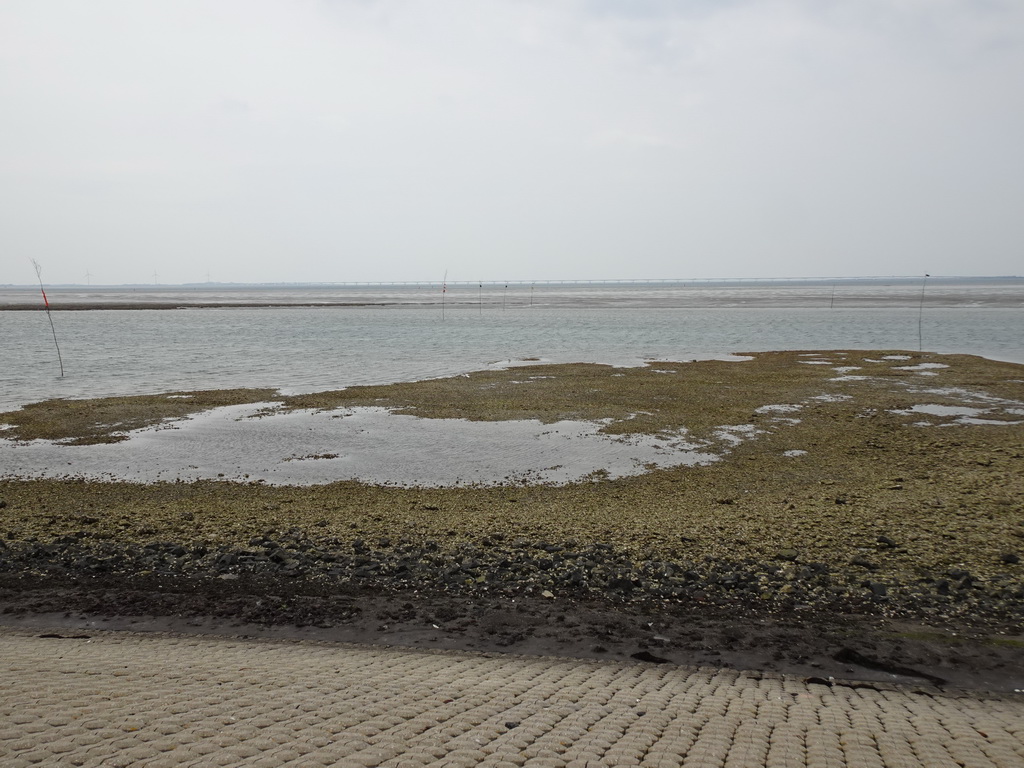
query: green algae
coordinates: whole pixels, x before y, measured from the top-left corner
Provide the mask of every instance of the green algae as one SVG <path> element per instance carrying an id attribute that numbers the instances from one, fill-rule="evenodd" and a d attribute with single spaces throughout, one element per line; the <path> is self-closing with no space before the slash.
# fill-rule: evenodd
<path id="1" fill-rule="evenodd" d="M 919 402 L 957 405 L 968 395 L 1024 400 L 1024 367 L 972 357 L 901 353 L 911 359 L 873 363 L 892 352 L 760 353 L 748 362 L 658 363 L 636 370 L 593 365 L 531 366 L 428 381 L 293 396 L 250 390 L 53 402 L 2 415 L 22 440 L 31 435 L 82 442 L 117 438 L 120 431 L 222 405 L 273 400 L 291 408 L 330 409 L 360 405 L 384 406 L 427 418 L 508 419 L 606 419 L 605 432 L 650 432 L 685 427 L 698 437 L 711 436 L 723 424 L 754 424 L 762 433 L 729 449 L 722 460 L 707 466 L 656 470 L 637 477 L 593 480 L 563 487 L 395 488 L 344 482 L 306 488 L 211 482 L 142 484 L 12 479 L 0 482 L 0 537 L 18 539 L 81 535 L 125 541 L 184 541 L 243 546 L 254 536 L 297 529 L 312 538 L 341 542 L 389 538 L 421 543 L 434 540 L 443 551 L 495 536 L 554 542 L 605 542 L 641 558 L 687 563 L 709 558 L 779 563 L 798 579 L 801 563 L 824 562 L 852 581 L 898 579 L 905 583 L 958 568 L 984 580 L 1022 579 L 1024 565 L 1002 562 L 1003 553 L 1024 551 L 1024 430 L 1014 424 L 964 425 L 949 419 L 900 413 Z M 951 366 L 930 377 L 898 367 L 936 361 Z M 866 378 L 837 381 L 836 366 L 862 368 L 852 373 Z M 800 404 L 800 411 L 775 413 L 764 405 Z M 807 364 L 821 358 L 832 365 Z"/>

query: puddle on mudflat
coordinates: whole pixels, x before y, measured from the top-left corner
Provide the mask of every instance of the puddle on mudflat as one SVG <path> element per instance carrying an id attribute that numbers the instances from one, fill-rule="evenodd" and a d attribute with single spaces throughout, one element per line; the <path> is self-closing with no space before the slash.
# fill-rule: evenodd
<path id="1" fill-rule="evenodd" d="M 1010 421 L 998 419 L 989 419 L 969 417 L 959 418 L 957 423 L 969 425 L 986 425 L 1007 426 L 1024 424 L 1023 420 L 1014 420 Z"/>
<path id="2" fill-rule="evenodd" d="M 945 369 L 950 367 L 949 365 L 941 363 L 930 363 L 927 362 L 914 365 L 902 366 L 895 366 L 893 370 L 920 371 L 930 371 L 933 369 Z"/>
<path id="3" fill-rule="evenodd" d="M 823 394 L 819 395 L 813 396 L 809 400 L 829 403 L 844 402 L 852 399 L 852 396 L 847 394 Z"/>
<path id="4" fill-rule="evenodd" d="M 326 411 L 278 411 L 269 403 L 224 407 L 132 434 L 121 443 L 69 447 L 43 440 L 24 443 L 0 441 L 3 477 L 73 477 L 141 482 L 217 479 L 287 485 L 308 485 L 350 480 L 379 485 L 436 487 L 533 483 L 563 484 L 598 477 L 635 476 L 656 467 L 708 464 L 718 458 L 707 446 L 687 439 L 684 431 L 624 436 L 599 434 L 601 423 L 517 421 L 482 422 L 450 419 L 427 419 L 395 414 L 384 408 L 366 407 Z"/>
<path id="5" fill-rule="evenodd" d="M 894 413 L 908 414 L 909 413 L 924 413 L 930 415 L 941 416 L 945 417 L 952 416 L 977 416 L 983 413 L 983 409 L 961 406 L 954 406 L 935 404 L 920 404 L 913 406 L 909 409 L 894 411 Z"/>
<path id="6" fill-rule="evenodd" d="M 1007 426 L 1018 425 L 1024 422 L 1017 420 L 1008 420 L 996 418 L 983 418 L 983 416 L 1006 415 L 1016 415 L 1017 409 L 994 408 L 990 407 L 986 408 L 963 406 L 954 406 L 938 404 L 919 404 L 907 409 L 898 409 L 890 412 L 899 415 L 921 414 L 954 419 L 940 426 L 965 425 L 1003 425 Z M 932 426 L 933 422 L 926 421 L 914 422 L 913 426 Z"/>
<path id="7" fill-rule="evenodd" d="M 761 414 L 774 413 L 789 413 L 796 412 L 802 409 L 804 406 L 797 404 L 768 404 L 770 405 L 761 406 L 755 409 L 755 413 Z"/>
<path id="8" fill-rule="evenodd" d="M 754 424 L 740 424 L 738 425 L 724 426 L 717 429 L 714 434 L 716 438 L 732 446 L 738 445 L 746 440 L 757 436 L 763 434 L 763 430 L 758 429 Z"/>

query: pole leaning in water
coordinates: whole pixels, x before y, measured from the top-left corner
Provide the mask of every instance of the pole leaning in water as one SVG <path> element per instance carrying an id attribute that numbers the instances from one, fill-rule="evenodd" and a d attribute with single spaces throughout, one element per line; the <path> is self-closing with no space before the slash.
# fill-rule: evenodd
<path id="1" fill-rule="evenodd" d="M 31 261 L 35 270 L 44 302 L 45 309 L 51 328 L 60 367 L 60 377 L 64 378 L 64 372 L 61 354 L 49 305 L 45 292 L 41 278 L 41 265 L 33 259 Z"/>
<path id="2" fill-rule="evenodd" d="M 930 275 L 926 273 L 922 281 L 919 305 L 918 331 L 919 339 L 919 352 L 923 351 L 923 330 L 922 328 L 925 291 L 927 280 L 930 276 Z"/>

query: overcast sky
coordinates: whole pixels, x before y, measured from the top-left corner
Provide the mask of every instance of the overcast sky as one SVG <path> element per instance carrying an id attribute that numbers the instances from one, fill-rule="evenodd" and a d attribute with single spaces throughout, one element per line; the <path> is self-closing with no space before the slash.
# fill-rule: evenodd
<path id="1" fill-rule="evenodd" d="M 891 275 L 999 275 L 1024 274 L 1024 2 L 1009 0 L 96 0 L 0 0 L 0 283 L 31 283 L 33 257 L 49 283 L 127 282 L 441 280 L 492 280 Z"/>

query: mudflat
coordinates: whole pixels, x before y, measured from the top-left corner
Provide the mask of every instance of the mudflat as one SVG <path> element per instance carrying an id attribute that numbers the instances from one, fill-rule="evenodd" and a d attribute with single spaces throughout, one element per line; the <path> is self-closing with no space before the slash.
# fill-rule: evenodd
<path id="1" fill-rule="evenodd" d="M 0 480 L 0 608 L 16 623 L 43 615 L 73 624 L 297 636 L 423 646 L 613 658 L 784 671 L 824 677 L 915 681 L 989 689 L 1024 689 L 1024 366 L 970 357 L 889 350 L 756 353 L 745 361 L 660 362 L 640 369 L 587 365 L 529 366 L 452 378 L 287 397 L 261 390 L 157 394 L 92 401 L 50 401 L 0 415 L 5 440 L 57 439 L 87 451 L 91 444 L 131 439 L 132 431 L 222 405 L 273 400 L 280 409 L 331 409 L 370 405 L 420 417 L 480 420 L 600 420 L 602 433 L 625 436 L 680 432 L 715 451 L 718 460 L 614 479 L 596 473 L 584 482 L 550 486 L 513 478 L 501 485 L 469 487 L 388 487 L 351 481 L 298 487 L 211 481 L 140 484 L 77 478 Z"/>

